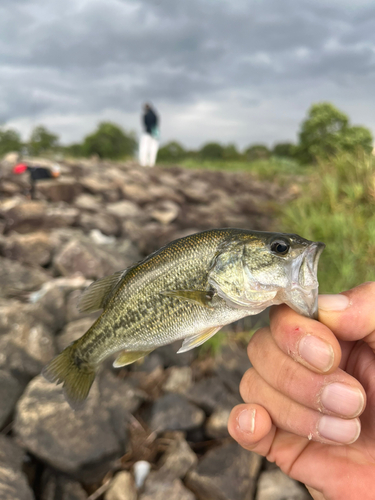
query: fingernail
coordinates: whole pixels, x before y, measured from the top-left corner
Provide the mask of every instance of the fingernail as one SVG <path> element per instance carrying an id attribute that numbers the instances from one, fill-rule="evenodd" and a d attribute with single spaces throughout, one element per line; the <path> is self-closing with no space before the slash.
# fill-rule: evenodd
<path id="1" fill-rule="evenodd" d="M 344 295 L 340 294 L 334 295 L 330 295 L 319 295 L 318 300 L 318 305 L 319 309 L 326 311 L 340 311 L 344 310 L 348 307 L 350 302 L 348 297 Z"/>
<path id="2" fill-rule="evenodd" d="M 255 425 L 255 421 L 256 409 L 253 409 L 249 410 L 243 410 L 239 415 L 237 419 L 240 430 L 245 433 L 254 433 Z"/>
<path id="3" fill-rule="evenodd" d="M 354 442 L 359 436 L 361 429 L 359 419 L 346 420 L 335 417 L 323 415 L 319 420 L 317 429 L 320 436 L 327 439 L 343 444 L 349 444 Z"/>
<path id="4" fill-rule="evenodd" d="M 359 389 L 351 387 L 345 384 L 339 383 L 332 383 L 325 387 L 321 395 L 321 403 L 326 409 L 346 417 L 353 417 L 357 415 L 362 411 L 364 404 L 364 398 L 362 393 Z"/>
<path id="5" fill-rule="evenodd" d="M 311 335 L 307 335 L 301 339 L 299 343 L 299 353 L 301 357 L 311 365 L 316 368 L 324 372 L 328 371 L 332 367 L 334 360 L 334 355 L 332 347 L 327 343 L 319 338 Z"/>

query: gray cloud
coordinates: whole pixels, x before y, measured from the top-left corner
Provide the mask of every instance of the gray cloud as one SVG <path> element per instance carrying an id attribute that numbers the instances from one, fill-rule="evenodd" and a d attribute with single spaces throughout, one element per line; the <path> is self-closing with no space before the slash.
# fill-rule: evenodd
<path id="1" fill-rule="evenodd" d="M 111 110 L 123 110 L 123 117 L 116 115 L 125 127 L 133 128 L 132 120 L 144 100 L 152 99 L 166 117 L 166 140 L 175 137 L 189 143 L 202 142 L 212 134 L 223 140 L 247 141 L 239 132 L 243 126 L 248 128 L 250 137 L 259 134 L 253 119 L 261 108 L 266 121 L 271 104 L 279 106 L 280 119 L 285 112 L 282 103 L 288 99 L 287 112 L 295 116 L 288 127 L 275 127 L 278 110 L 269 111 L 269 128 L 262 128 L 265 142 L 292 136 L 311 101 L 336 98 L 336 105 L 358 103 L 360 87 L 363 102 L 371 96 L 375 77 L 375 36 L 373 28 L 375 12 L 371 2 L 348 3 L 332 0 L 311 2 L 306 0 L 225 1 L 219 0 L 190 0 L 186 2 L 171 0 L 69 0 L 47 3 L 41 0 L 3 0 L 0 7 L 0 93 L 0 121 L 11 124 L 40 122 L 53 123 L 57 132 L 64 133 L 64 140 L 78 140 L 83 129 L 73 122 L 67 134 L 66 120 L 68 116 L 86 116 L 91 121 L 111 114 Z M 212 109 L 203 117 L 196 116 L 198 129 L 192 130 L 188 120 L 185 127 L 167 124 L 178 112 L 189 115 L 191 109 L 200 114 L 203 109 Z M 368 125 L 375 129 L 374 104 L 364 119 L 372 120 Z"/>

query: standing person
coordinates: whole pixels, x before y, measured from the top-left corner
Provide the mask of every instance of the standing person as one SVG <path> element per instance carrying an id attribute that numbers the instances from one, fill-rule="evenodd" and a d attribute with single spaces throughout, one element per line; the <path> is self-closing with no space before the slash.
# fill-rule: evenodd
<path id="1" fill-rule="evenodd" d="M 159 118 L 155 111 L 150 104 L 146 103 L 144 106 L 144 111 L 142 119 L 144 128 L 144 132 L 141 137 L 139 153 L 139 159 L 141 166 L 153 167 L 155 164 L 159 145 L 158 141 L 159 137 Z"/>

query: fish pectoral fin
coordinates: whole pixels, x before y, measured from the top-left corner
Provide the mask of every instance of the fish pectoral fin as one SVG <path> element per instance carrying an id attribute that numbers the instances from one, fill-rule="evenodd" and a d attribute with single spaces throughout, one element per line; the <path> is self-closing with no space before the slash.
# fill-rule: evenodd
<path id="1" fill-rule="evenodd" d="M 147 355 L 153 351 L 153 349 L 145 351 L 122 351 L 117 357 L 113 364 L 113 367 L 117 368 L 131 364 L 141 358 Z"/>
<path id="2" fill-rule="evenodd" d="M 182 353 L 192 349 L 199 346 L 205 342 L 219 331 L 223 326 L 218 326 L 204 330 L 192 336 L 185 338 L 183 342 L 182 347 L 176 353 Z"/>
<path id="3" fill-rule="evenodd" d="M 110 299 L 116 286 L 123 275 L 124 271 L 119 271 L 110 276 L 105 277 L 95 281 L 85 290 L 81 296 L 78 305 L 79 312 L 93 312 L 98 310 L 104 308 Z"/>
<path id="4" fill-rule="evenodd" d="M 173 290 L 169 291 L 163 291 L 159 293 L 168 296 L 173 297 L 190 302 L 195 303 L 201 306 L 212 308 L 212 301 L 213 293 L 209 291 L 197 290 Z"/>

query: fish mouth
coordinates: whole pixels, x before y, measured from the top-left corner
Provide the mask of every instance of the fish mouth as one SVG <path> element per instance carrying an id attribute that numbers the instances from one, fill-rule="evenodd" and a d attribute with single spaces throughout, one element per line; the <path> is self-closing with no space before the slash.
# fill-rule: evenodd
<path id="1" fill-rule="evenodd" d="M 290 288 L 286 291 L 287 299 L 285 303 L 298 313 L 314 319 L 318 319 L 318 289 L 319 285 L 317 279 L 317 269 L 320 256 L 326 245 L 318 241 L 309 245 L 299 258 L 294 261 L 292 265 L 292 278 Z"/>

